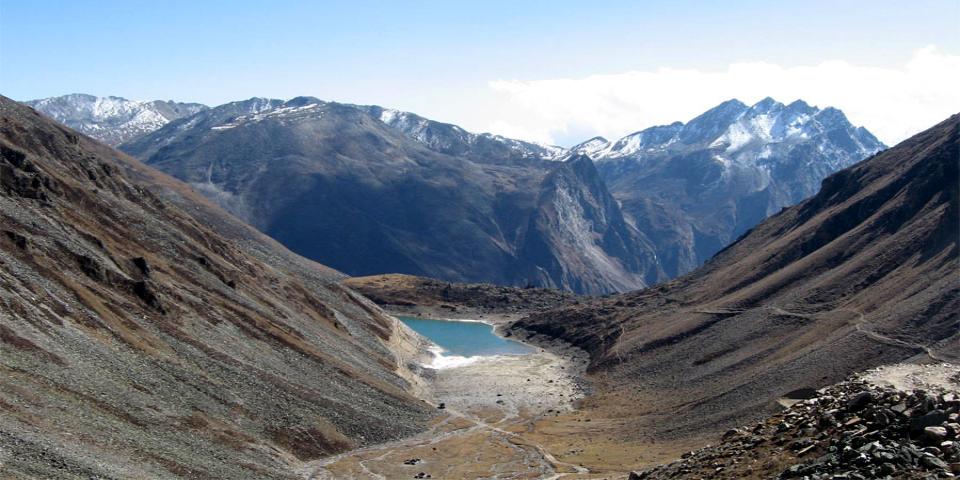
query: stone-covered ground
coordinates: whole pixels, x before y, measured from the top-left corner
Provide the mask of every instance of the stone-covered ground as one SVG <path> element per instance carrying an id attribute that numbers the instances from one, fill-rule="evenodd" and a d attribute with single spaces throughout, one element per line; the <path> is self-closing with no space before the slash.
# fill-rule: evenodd
<path id="1" fill-rule="evenodd" d="M 960 384 L 960 370 L 955 364 L 912 366 L 914 377 L 938 377 L 942 381 L 913 382 L 910 389 L 897 388 L 898 381 L 881 383 L 870 373 L 824 389 L 796 392 L 796 396 L 809 397 L 795 403 L 783 412 L 753 426 L 727 431 L 719 444 L 686 453 L 675 462 L 631 474 L 630 479 L 698 478 L 746 478 L 851 479 L 901 478 L 908 479 L 950 478 L 960 474 L 960 396 L 957 391 Z"/>

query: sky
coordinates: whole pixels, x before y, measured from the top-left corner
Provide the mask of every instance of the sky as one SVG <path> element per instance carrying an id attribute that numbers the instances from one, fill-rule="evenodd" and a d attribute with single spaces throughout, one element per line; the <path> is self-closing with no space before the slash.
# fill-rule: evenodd
<path id="1" fill-rule="evenodd" d="M 0 93 L 21 101 L 78 92 L 143 100 L 170 99 L 214 105 L 255 96 L 281 98 L 307 95 L 333 101 L 381 105 L 460 125 L 469 130 L 567 146 L 599 134 L 612 139 L 654 125 L 686 120 L 731 97 L 750 104 L 770 95 L 784 104 L 799 98 L 819 107 L 840 107 L 854 124 L 864 126 L 891 145 L 960 110 L 960 0 L 868 1 L 853 0 L 759 1 L 472 1 L 179 1 L 90 1 L 0 0 Z"/>

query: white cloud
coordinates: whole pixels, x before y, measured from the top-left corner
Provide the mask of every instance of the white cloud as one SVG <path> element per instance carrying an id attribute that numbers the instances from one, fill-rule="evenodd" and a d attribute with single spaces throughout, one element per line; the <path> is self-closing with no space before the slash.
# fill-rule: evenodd
<path id="1" fill-rule="evenodd" d="M 733 63 L 724 71 L 706 72 L 694 69 L 661 68 L 655 71 L 636 71 L 571 79 L 520 80 L 499 80 L 488 83 L 498 100 L 498 120 L 488 126 L 490 132 L 538 141 L 567 143 L 596 133 L 611 139 L 654 125 L 687 120 L 727 99 L 737 98 L 749 104 L 769 96 L 786 103 L 799 98 L 819 107 L 833 106 L 842 109 L 855 125 L 864 126 L 890 146 L 960 110 L 960 57 L 939 51 L 934 45 L 916 51 L 903 67 L 871 67 L 833 59 L 811 66 L 784 66 L 763 62 Z"/>

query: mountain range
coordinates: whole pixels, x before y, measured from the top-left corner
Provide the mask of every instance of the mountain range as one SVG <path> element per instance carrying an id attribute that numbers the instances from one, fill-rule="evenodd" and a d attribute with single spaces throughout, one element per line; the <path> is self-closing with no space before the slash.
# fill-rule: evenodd
<path id="1" fill-rule="evenodd" d="M 156 100 L 146 102 L 134 101 L 115 96 L 101 97 L 84 94 L 72 94 L 24 102 L 51 118 L 80 132 L 114 146 L 146 133 L 151 132 L 176 119 L 194 114 L 207 108 L 203 104 Z"/>
<path id="2" fill-rule="evenodd" d="M 534 145 L 485 136 L 462 135 L 452 126 L 430 124 L 428 128 L 401 130 L 382 121 L 383 112 L 304 97 L 287 101 L 255 99 L 223 105 L 180 120 L 123 145 L 122 149 L 152 166 L 181 179 L 296 252 L 352 275 L 398 272 L 462 281 L 484 281 L 516 285 L 532 284 L 595 293 L 640 287 L 659 280 L 654 258 L 645 256 L 638 231 L 624 222 L 621 213 L 589 161 L 575 168 L 528 153 Z M 551 201 L 569 217 L 560 223 L 547 221 L 540 206 Z M 562 229 L 564 238 L 577 238 L 595 247 L 588 251 L 564 249 L 556 228 Z"/>
<path id="3" fill-rule="evenodd" d="M 352 275 L 398 272 L 456 281 L 559 287 L 580 293 L 598 294 L 642 288 L 688 272 L 769 215 L 816 192 L 821 179 L 882 149 L 883 145 L 863 128 L 855 128 L 836 108 L 819 109 L 798 101 L 786 106 L 769 98 L 749 107 L 736 100 L 725 102 L 689 122 L 653 127 L 612 142 L 597 137 L 569 149 L 468 132 L 458 126 L 376 106 L 346 105 L 301 96 L 289 101 L 256 98 L 200 111 L 125 142 L 120 149 L 192 185 L 195 189 L 296 252 Z M 588 156 L 594 165 L 562 166 Z"/>
<path id="4" fill-rule="evenodd" d="M 692 270 L 765 218 L 816 193 L 822 179 L 883 149 L 884 145 L 865 129 L 852 126 L 843 113 L 834 108 L 817 109 L 799 100 L 787 105 L 766 98 L 750 107 L 734 99 L 725 102 L 684 124 L 677 122 L 669 125 L 652 127 L 610 143 L 598 137 L 572 148 L 594 158 L 602 177 L 626 214 L 653 243 L 660 265 L 670 278 Z"/>

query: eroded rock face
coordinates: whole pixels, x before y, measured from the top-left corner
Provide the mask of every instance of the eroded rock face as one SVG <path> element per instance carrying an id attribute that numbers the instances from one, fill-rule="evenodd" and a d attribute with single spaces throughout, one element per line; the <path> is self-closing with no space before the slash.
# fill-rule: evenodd
<path id="1" fill-rule="evenodd" d="M 335 283 L 343 274 L 297 256 L 205 201 L 186 186 L 115 151 L 48 120 L 25 106 L 0 96 L 0 371 L 0 460 L 4 474 L 27 478 L 299 478 L 291 459 L 309 460 L 362 445 L 406 436 L 422 429 L 431 411 L 411 395 L 399 354 L 391 347 L 403 344 L 393 320 L 367 299 Z"/>
<path id="2" fill-rule="evenodd" d="M 33 163 L 29 160 L 24 152 L 11 147 L 0 146 L 0 185 L 7 194 L 24 198 L 44 201 L 49 199 L 48 194 L 52 192 L 56 192 L 56 188 L 50 178 L 39 171 Z"/>
<path id="3" fill-rule="evenodd" d="M 529 262 L 527 278 L 535 279 L 535 284 L 577 292 L 628 291 L 639 289 L 666 279 L 666 275 L 660 270 L 652 246 L 636 228 L 626 222 L 618 205 L 599 176 L 591 159 L 583 154 L 571 158 L 556 167 L 543 181 L 536 208 L 530 220 L 520 251 L 520 257 Z M 548 259 L 543 252 L 551 252 Z"/>

